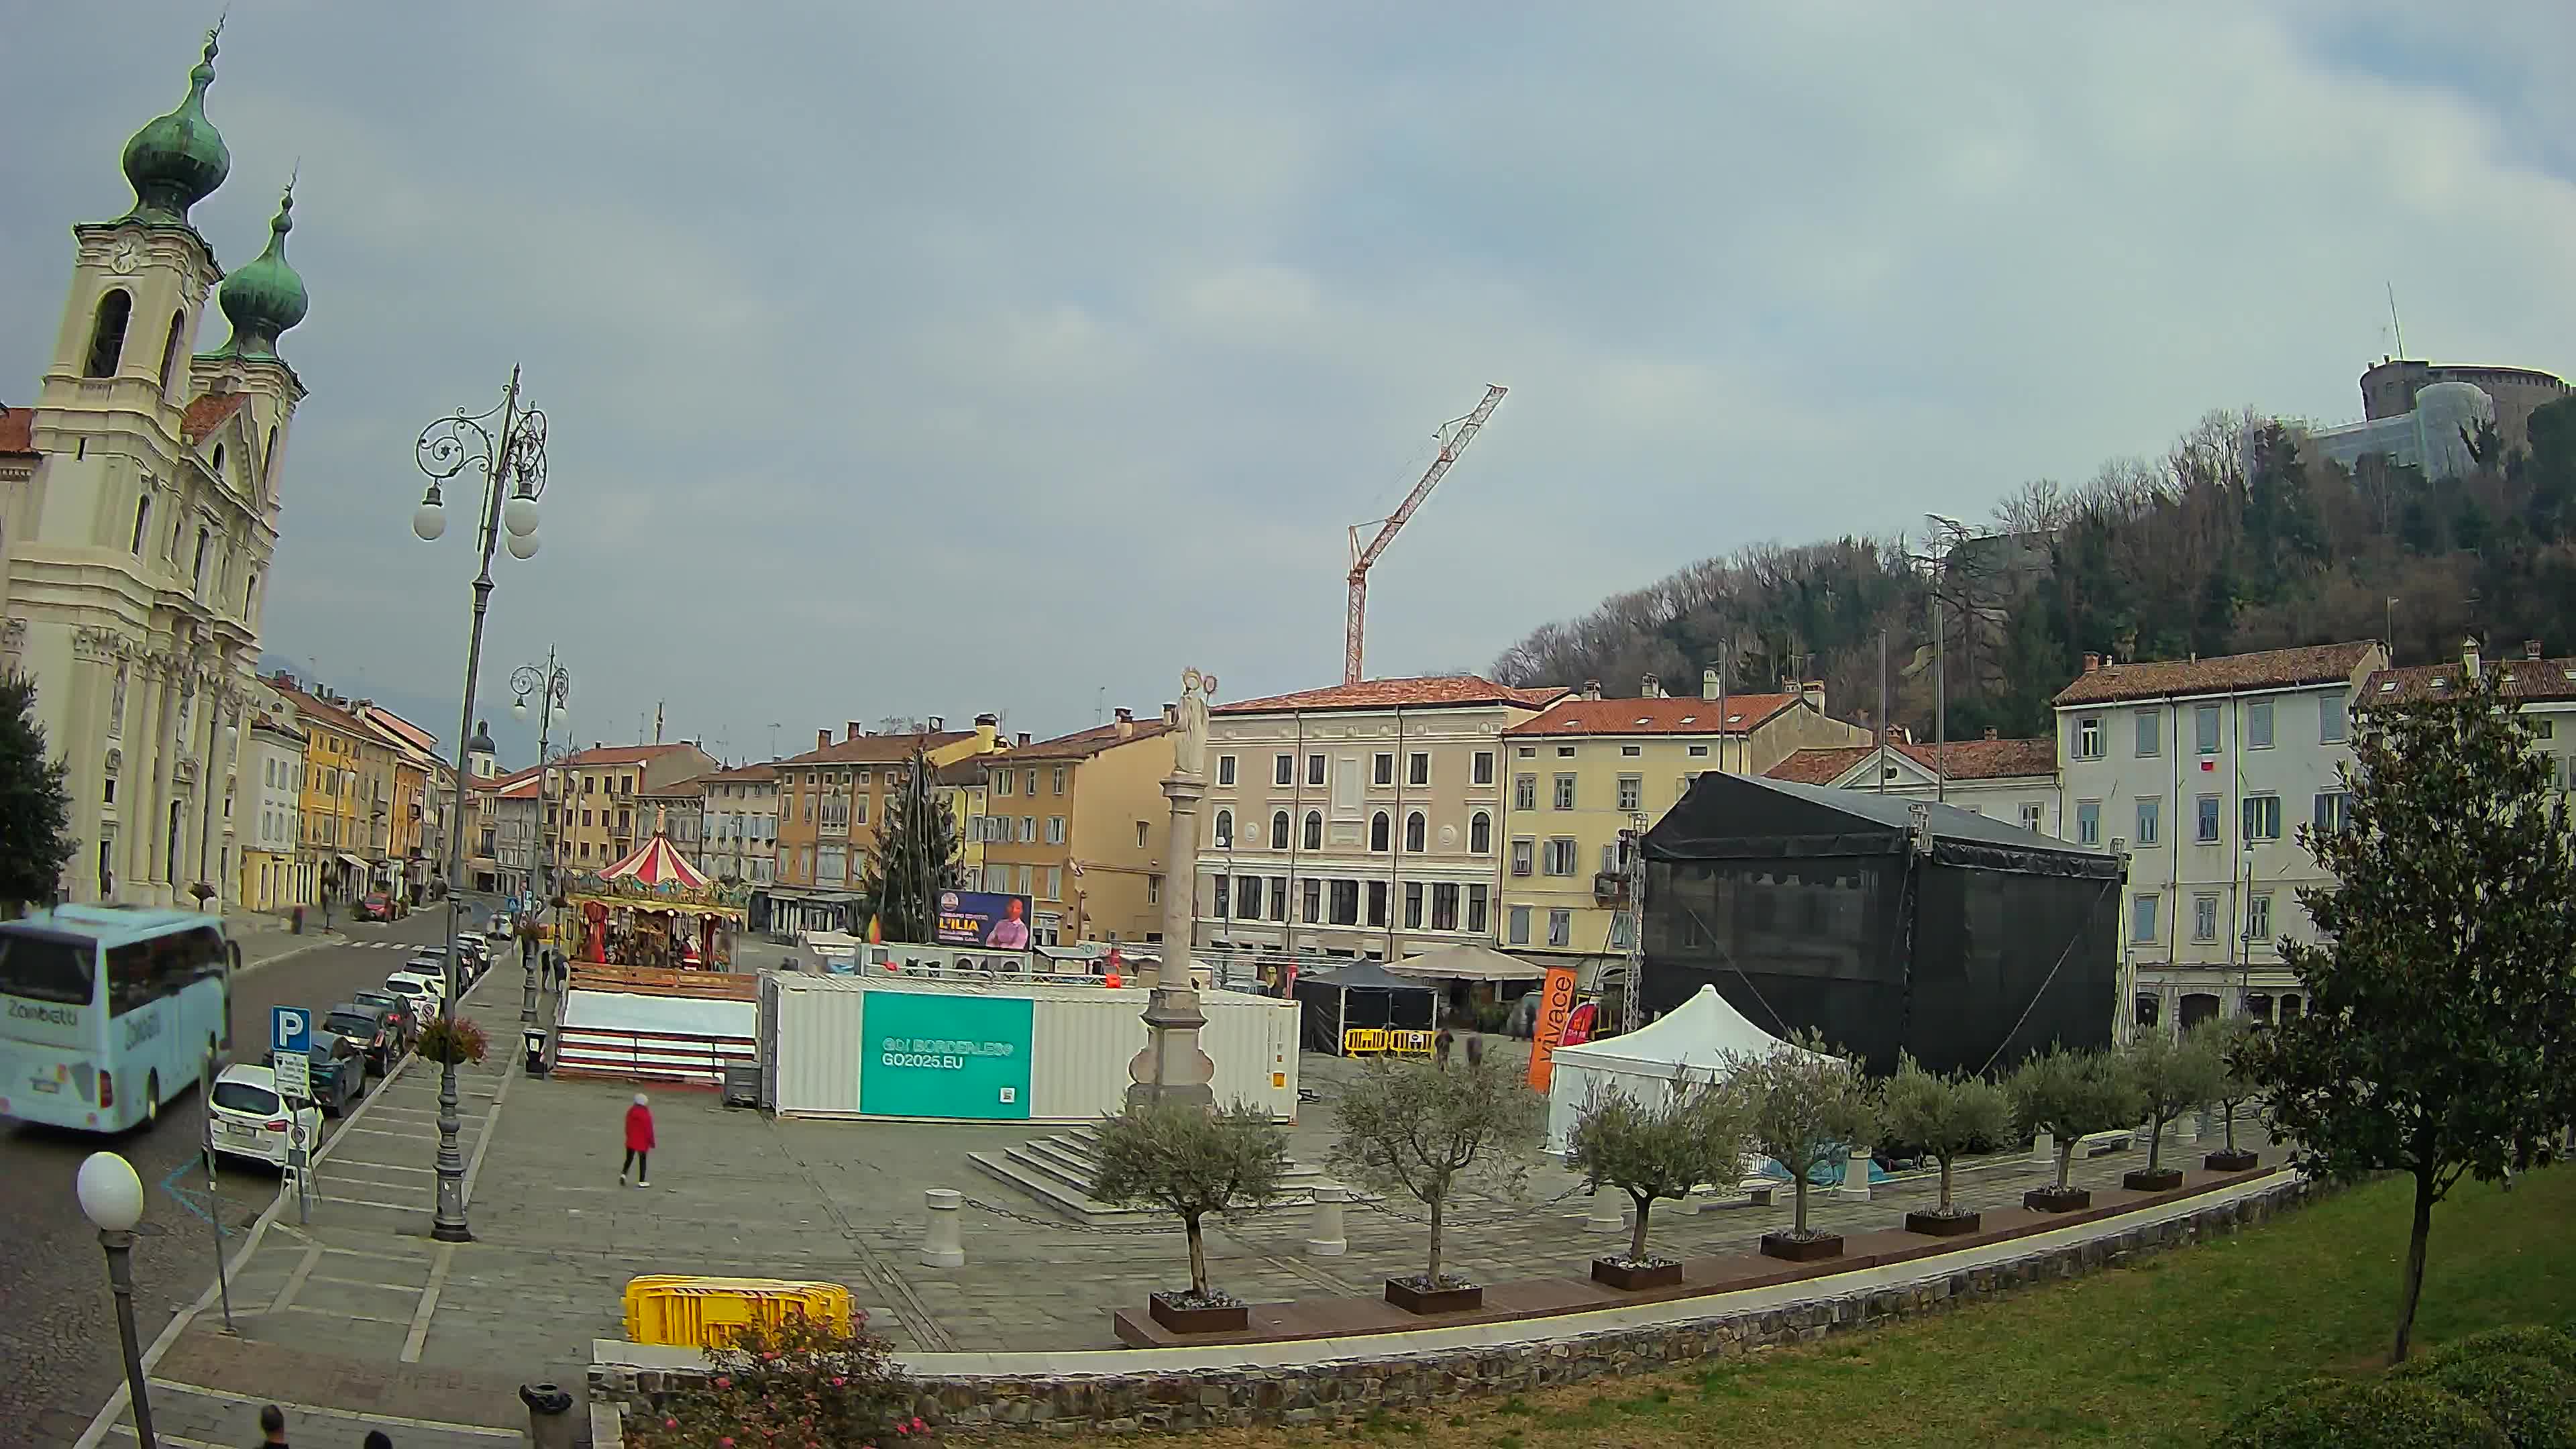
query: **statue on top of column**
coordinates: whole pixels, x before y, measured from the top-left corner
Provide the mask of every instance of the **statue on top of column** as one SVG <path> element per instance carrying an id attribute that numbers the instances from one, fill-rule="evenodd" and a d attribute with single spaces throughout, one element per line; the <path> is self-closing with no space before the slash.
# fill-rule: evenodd
<path id="1" fill-rule="evenodd" d="M 1215 675 L 1205 674 L 1193 667 L 1184 671 L 1181 696 L 1177 706 L 1177 728 L 1175 736 L 1175 775 L 1194 779 L 1203 777 L 1206 745 L 1209 732 L 1208 700 L 1214 693 L 1217 682 Z"/>

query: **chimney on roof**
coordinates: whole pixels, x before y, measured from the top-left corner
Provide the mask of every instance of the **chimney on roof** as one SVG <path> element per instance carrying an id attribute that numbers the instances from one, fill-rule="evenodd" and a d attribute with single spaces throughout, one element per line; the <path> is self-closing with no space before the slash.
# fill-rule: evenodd
<path id="1" fill-rule="evenodd" d="M 817 751 L 826 748 L 832 743 L 828 728 L 818 728 L 817 745 Z M 851 731 L 855 735 L 855 725 Z"/>
<path id="2" fill-rule="evenodd" d="M 1120 707 L 1115 710 L 1116 733 L 1121 739 L 1133 737 L 1135 725 L 1132 709 Z"/>
<path id="3" fill-rule="evenodd" d="M 1821 680 L 1809 680 L 1802 683 L 1800 693 L 1806 702 L 1822 714 L 1825 707 L 1825 683 Z"/>
<path id="4" fill-rule="evenodd" d="M 1702 700 L 1713 701 L 1720 699 L 1722 689 L 1719 671 L 1714 667 L 1704 668 L 1702 682 Z"/>
<path id="5" fill-rule="evenodd" d="M 1642 676 L 1641 698 L 1654 699 L 1665 697 L 1658 674 L 1649 672 Z"/>
<path id="6" fill-rule="evenodd" d="M 2090 675 L 2098 672 L 2102 662 L 2102 656 L 2097 652 L 2087 651 L 2083 656 L 2083 669 L 2085 674 Z"/>
<path id="7" fill-rule="evenodd" d="M 928 733 L 944 733 L 944 716 L 932 715 L 927 718 L 926 729 Z"/>
<path id="8" fill-rule="evenodd" d="M 2480 660 L 2479 641 L 2472 635 L 2464 638 L 2462 646 L 2462 662 L 2465 681 L 2475 683 L 2480 677 Z"/>
<path id="9" fill-rule="evenodd" d="M 1999 736 L 1998 728 L 1994 726 L 1987 726 L 1983 732 L 1982 738 L 1989 741 L 1997 740 Z"/>
<path id="10" fill-rule="evenodd" d="M 2542 641 L 2538 639 L 2527 639 L 2524 643 L 2524 659 L 2536 661 L 2542 658 Z"/>
<path id="11" fill-rule="evenodd" d="M 1023 731 L 1016 734 L 1016 746 L 1024 748 L 1031 744 L 1031 733 Z"/>
<path id="12" fill-rule="evenodd" d="M 1161 715 L 1163 723 L 1168 727 L 1178 728 L 1177 702 L 1167 702 L 1162 706 Z"/>
<path id="13" fill-rule="evenodd" d="M 974 722 L 979 752 L 989 752 L 997 746 L 999 718 L 997 714 L 988 712 L 977 715 Z"/>
<path id="14" fill-rule="evenodd" d="M 1589 679 L 1584 682 L 1582 693 L 1582 699 L 1596 701 L 1601 698 L 1601 685 L 1598 679 Z"/>
<path id="15" fill-rule="evenodd" d="M 869 732 L 863 731 L 861 724 L 855 721 L 845 721 L 845 740 L 857 740 Z"/>

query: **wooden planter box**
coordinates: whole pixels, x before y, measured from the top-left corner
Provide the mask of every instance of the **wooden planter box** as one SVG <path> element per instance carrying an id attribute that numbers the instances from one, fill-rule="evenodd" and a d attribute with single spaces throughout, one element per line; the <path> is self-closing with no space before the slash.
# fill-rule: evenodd
<path id="1" fill-rule="evenodd" d="M 1979 1231 L 1982 1216 L 1974 1212 L 1945 1215 L 1935 1213 L 1909 1212 L 1905 1220 L 1905 1230 L 1911 1233 L 1933 1236 L 1961 1236 Z"/>
<path id="2" fill-rule="evenodd" d="M 2089 1190 L 2071 1187 L 2062 1191 L 2054 1188 L 2037 1189 L 2025 1193 L 2024 1206 L 2033 1211 L 2059 1213 L 2083 1210 L 2091 1207 L 2091 1196 Z"/>
<path id="3" fill-rule="evenodd" d="M 2204 1159 L 2204 1169 L 2214 1172 L 2239 1172 L 2251 1170 L 2260 1164 L 2259 1154 L 2249 1150 L 2240 1150 L 2235 1152 L 2220 1151 L 2207 1154 Z"/>
<path id="4" fill-rule="evenodd" d="M 1159 1292 L 1149 1295 L 1149 1312 L 1154 1321 L 1176 1334 L 1242 1331 L 1248 1328 L 1249 1305 L 1242 1303 L 1213 1306 L 1185 1306 L 1174 1303 L 1169 1295 Z"/>
<path id="5" fill-rule="evenodd" d="M 1404 1278 L 1391 1278 L 1385 1281 L 1384 1296 L 1386 1301 L 1410 1313 L 1425 1315 L 1470 1311 L 1481 1307 L 1483 1289 L 1479 1285 L 1426 1289 Z"/>
<path id="6" fill-rule="evenodd" d="M 1605 1258 L 1595 1258 L 1591 1264 L 1590 1276 L 1593 1280 L 1617 1289 L 1628 1291 L 1680 1286 L 1683 1280 L 1682 1266 L 1679 1261 L 1661 1262 L 1640 1266 L 1630 1266 Z"/>
<path id="7" fill-rule="evenodd" d="M 1761 1254 L 1793 1262 L 1810 1262 L 1840 1256 L 1844 1249 L 1842 1236 L 1830 1234 L 1802 1240 L 1792 1238 L 1785 1233 L 1776 1232 L 1763 1235 L 1760 1241 Z"/>
<path id="8" fill-rule="evenodd" d="M 2144 1169 L 2132 1170 L 2123 1175 L 2122 1186 L 2130 1191 L 2160 1192 L 2173 1190 L 2183 1186 L 2184 1171 L 2177 1167 L 2161 1167 L 2153 1170 Z"/>

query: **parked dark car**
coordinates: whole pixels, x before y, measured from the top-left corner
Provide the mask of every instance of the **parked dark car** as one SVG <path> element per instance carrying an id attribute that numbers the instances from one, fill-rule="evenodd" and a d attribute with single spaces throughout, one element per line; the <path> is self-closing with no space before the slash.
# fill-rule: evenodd
<path id="1" fill-rule="evenodd" d="M 322 1023 L 323 1032 L 347 1039 L 359 1049 L 367 1069 L 380 1078 L 389 1073 L 408 1045 L 407 1033 L 391 1007 L 368 1002 L 346 1002 L 332 1008 Z"/>
<path id="2" fill-rule="evenodd" d="M 405 1051 L 417 1037 L 421 1024 L 412 1011 L 408 999 L 376 987 L 353 988 L 351 999 L 360 1003 L 384 1008 L 399 1031 L 400 1048 Z"/>
<path id="3" fill-rule="evenodd" d="M 365 895 L 359 903 L 357 910 L 360 919 L 373 922 L 382 922 L 394 919 L 394 905 L 390 896 L 381 892 Z"/>
<path id="4" fill-rule="evenodd" d="M 327 1027 L 312 1033 L 309 1051 L 311 1084 L 315 1101 L 328 1117 L 340 1117 L 364 1097 L 370 1069 L 362 1037 L 337 1033 Z"/>

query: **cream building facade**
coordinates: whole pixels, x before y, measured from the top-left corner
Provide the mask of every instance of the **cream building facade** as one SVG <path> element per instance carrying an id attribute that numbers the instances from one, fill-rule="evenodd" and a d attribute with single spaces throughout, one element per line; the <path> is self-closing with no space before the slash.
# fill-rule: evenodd
<path id="1" fill-rule="evenodd" d="M 774 883 L 778 828 L 778 768 L 762 762 L 704 776 L 704 869 L 718 877 L 762 888 Z"/>
<path id="2" fill-rule="evenodd" d="M 38 721 L 65 752 L 79 854 L 62 884 L 68 900 L 188 905 L 197 882 L 236 898 L 236 811 L 228 808 L 240 765 L 266 578 L 277 537 L 286 438 L 305 389 L 276 344 L 306 313 L 305 289 L 283 257 L 292 197 L 280 203 L 266 252 L 228 277 L 188 212 L 226 178 L 231 157 L 204 110 L 217 50 L 210 37 L 181 106 L 138 131 L 122 153 L 135 204 L 115 221 L 78 225 L 62 322 L 26 428 L 33 463 L 0 494 L 0 560 L 6 560 L 0 664 L 35 678 Z M 197 353 L 211 294 L 231 324 L 225 343 Z"/>
<path id="3" fill-rule="evenodd" d="M 315 904 L 313 867 L 298 851 L 302 837 L 301 804 L 305 741 L 302 732 L 283 713 L 262 709 L 254 713 L 246 738 L 241 772 L 247 784 L 237 789 L 237 836 L 241 849 L 241 873 L 237 899 L 244 909 L 274 911 Z"/>

